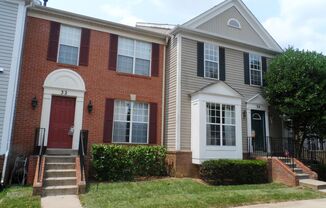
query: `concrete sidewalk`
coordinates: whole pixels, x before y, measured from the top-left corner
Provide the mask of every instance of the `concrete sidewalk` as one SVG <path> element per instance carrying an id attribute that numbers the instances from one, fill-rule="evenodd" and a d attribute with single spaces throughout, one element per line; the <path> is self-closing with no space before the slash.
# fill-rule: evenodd
<path id="1" fill-rule="evenodd" d="M 285 202 L 269 204 L 265 204 L 253 205 L 237 207 L 238 208 L 282 208 L 280 207 L 285 208 L 326 208 L 326 199 L 318 199 L 314 200 L 309 200 L 297 201 Z"/>
<path id="2" fill-rule="evenodd" d="M 41 200 L 41 207 L 44 208 L 82 208 L 81 204 L 77 195 L 63 195 L 61 196 L 52 196 L 42 197 Z"/>

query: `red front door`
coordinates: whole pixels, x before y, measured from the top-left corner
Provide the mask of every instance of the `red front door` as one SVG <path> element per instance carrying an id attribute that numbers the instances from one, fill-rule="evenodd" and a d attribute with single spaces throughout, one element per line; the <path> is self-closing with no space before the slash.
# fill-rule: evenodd
<path id="1" fill-rule="evenodd" d="M 57 96 L 53 96 L 52 99 L 50 118 L 49 132 L 48 139 L 48 143 L 47 148 L 72 148 L 72 142 L 73 136 L 68 134 L 71 127 L 73 127 L 74 123 L 75 109 L 75 98 L 61 97 Z"/>

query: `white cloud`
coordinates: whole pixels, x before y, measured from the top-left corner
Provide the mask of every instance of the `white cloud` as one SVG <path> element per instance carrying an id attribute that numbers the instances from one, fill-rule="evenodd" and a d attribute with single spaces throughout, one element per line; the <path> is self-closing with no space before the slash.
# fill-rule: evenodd
<path id="1" fill-rule="evenodd" d="M 317 50 L 315 51 L 326 53 L 326 14 L 325 10 L 326 6 L 326 0 L 299 0 L 295 1 L 291 0 L 279 0 L 280 6 L 280 15 L 267 19 L 263 24 L 267 29 L 280 44 L 282 47 L 293 46 L 296 48 L 312 50 Z"/>
<path id="2" fill-rule="evenodd" d="M 131 26 L 135 26 L 136 22 L 143 22 L 143 20 L 132 13 L 132 7 L 127 7 L 111 4 L 106 4 L 101 6 L 101 10 L 111 17 L 115 19 L 113 20 L 116 21 L 122 24 L 130 25 Z M 137 3 L 141 1 L 142 0 L 138 0 Z"/>

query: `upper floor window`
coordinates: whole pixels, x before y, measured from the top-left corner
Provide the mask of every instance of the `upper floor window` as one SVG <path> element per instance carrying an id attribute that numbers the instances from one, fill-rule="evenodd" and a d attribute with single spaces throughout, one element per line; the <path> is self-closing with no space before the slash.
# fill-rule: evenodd
<path id="1" fill-rule="evenodd" d="M 118 143 L 127 143 L 148 144 L 149 111 L 149 104 L 145 103 L 133 102 L 129 101 L 115 100 L 114 103 L 114 111 L 113 138 L 113 142 Z"/>
<path id="2" fill-rule="evenodd" d="M 236 138 L 235 131 L 236 133 L 235 114 L 235 106 L 231 105 L 227 105 L 215 103 L 206 103 L 206 129 L 207 145 L 220 146 L 236 146 Z"/>
<path id="3" fill-rule="evenodd" d="M 228 20 L 227 25 L 234 28 L 241 29 L 241 25 L 239 21 L 237 19 L 233 18 L 232 18 Z"/>
<path id="4" fill-rule="evenodd" d="M 253 85 L 262 86 L 262 57 L 258 55 L 254 54 L 249 54 L 249 60 L 250 78 L 250 84 Z"/>
<path id="5" fill-rule="evenodd" d="M 59 40 L 58 57 L 58 62 L 61 63 L 65 64 L 78 65 L 79 59 L 79 53 L 81 38 L 81 28 L 71 27 L 72 26 L 61 25 L 60 32 Z"/>
<path id="6" fill-rule="evenodd" d="M 118 42 L 118 50 L 117 67 L 117 71 L 122 72 L 133 74 L 141 75 L 150 76 L 151 60 L 151 55 L 152 45 L 149 43 L 141 41 L 129 39 L 130 38 L 119 37 Z"/>
<path id="7" fill-rule="evenodd" d="M 219 79 L 219 47 L 213 44 L 207 43 L 205 43 L 204 46 L 204 75 L 206 78 L 210 78 Z"/>

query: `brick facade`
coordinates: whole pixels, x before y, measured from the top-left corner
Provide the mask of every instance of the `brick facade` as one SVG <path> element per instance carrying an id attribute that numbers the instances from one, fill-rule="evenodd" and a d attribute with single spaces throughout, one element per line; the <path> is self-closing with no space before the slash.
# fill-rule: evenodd
<path id="1" fill-rule="evenodd" d="M 89 134 L 88 151 L 90 151 L 90 146 L 95 143 L 103 143 L 103 134 L 105 107 L 105 100 L 108 98 L 130 100 L 130 95 L 135 94 L 137 101 L 157 104 L 157 113 L 156 144 L 161 144 L 162 98 L 164 45 L 159 45 L 159 75 L 156 77 L 147 77 L 120 73 L 108 69 L 109 53 L 109 42 L 110 34 L 103 32 L 91 30 L 90 38 L 89 59 L 88 66 L 74 66 L 62 64 L 47 60 L 50 26 L 50 21 L 33 17 L 28 17 L 23 59 L 17 103 L 16 116 L 14 127 L 14 135 L 12 144 L 13 158 L 18 154 L 22 154 L 29 155 L 33 153 L 34 139 L 35 129 L 39 127 L 41 117 L 43 94 L 43 84 L 48 74 L 57 69 L 69 69 L 78 73 L 84 80 L 86 87 L 84 102 L 83 123 L 83 129 L 89 130 Z M 30 104 L 34 95 L 38 101 L 37 107 L 34 110 Z M 89 113 L 86 106 L 91 99 L 93 106 L 93 111 Z"/>

